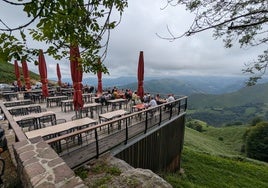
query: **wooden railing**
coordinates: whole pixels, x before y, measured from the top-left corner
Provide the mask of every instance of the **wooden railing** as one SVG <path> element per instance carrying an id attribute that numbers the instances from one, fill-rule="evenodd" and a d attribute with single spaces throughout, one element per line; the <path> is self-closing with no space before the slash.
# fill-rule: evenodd
<path id="1" fill-rule="evenodd" d="M 13 129 L 15 136 L 15 140 L 16 142 L 26 140 L 27 138 L 21 128 L 14 119 L 13 117 L 4 105 L 3 103 L 0 103 L 0 107 L 2 112 L 3 112 L 4 116 L 4 118 L 8 120 L 9 129 Z"/>

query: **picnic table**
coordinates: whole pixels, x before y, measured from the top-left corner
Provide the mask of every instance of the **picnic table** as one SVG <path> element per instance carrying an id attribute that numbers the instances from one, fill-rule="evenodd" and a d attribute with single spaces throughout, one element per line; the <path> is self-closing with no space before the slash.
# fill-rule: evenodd
<path id="1" fill-rule="evenodd" d="M 96 120 L 86 117 L 85 118 L 73 120 L 74 121 L 70 121 L 52 126 L 47 126 L 47 127 L 31 131 L 25 133 L 28 139 L 34 138 L 38 136 L 44 137 L 48 136 L 55 137 L 59 135 L 64 132 L 64 133 L 68 133 L 73 131 L 75 130 L 79 130 L 83 128 L 87 127 L 90 125 L 94 125 L 98 122 Z"/>
<path id="2" fill-rule="evenodd" d="M 13 97 L 14 98 L 18 99 L 18 93 L 16 92 L 11 92 L 7 93 L 4 93 L 2 94 L 3 98 L 7 101 L 11 101 Z"/>
<path id="3" fill-rule="evenodd" d="M 85 103 L 92 102 L 91 97 L 92 97 L 96 94 L 90 93 L 83 93 L 82 96 Z"/>
<path id="4" fill-rule="evenodd" d="M 119 109 L 121 110 L 117 110 L 101 114 L 99 114 L 100 121 L 102 117 L 104 119 L 107 121 L 108 119 L 108 121 L 118 117 L 122 117 L 120 116 L 124 115 L 128 113 L 128 111 L 123 110 Z"/>
<path id="5" fill-rule="evenodd" d="M 55 112 L 51 111 L 47 111 L 45 112 L 37 113 L 33 113 L 26 115 L 20 116 L 16 116 L 14 117 L 14 121 L 15 121 L 23 128 L 31 126 L 34 126 L 35 129 L 41 127 L 41 123 L 50 122 L 52 125 L 56 120 L 56 116 Z M 31 119 L 33 121 L 30 121 Z M 29 121 L 27 121 L 28 119 Z M 24 123 L 25 121 L 25 125 Z"/>
<path id="6" fill-rule="evenodd" d="M 93 111 L 95 110 L 97 115 L 99 115 L 100 109 L 102 114 L 102 105 L 99 103 L 87 103 L 83 105 L 83 111 L 86 112 L 86 116 L 88 116 L 89 111 L 90 113 L 90 117 L 93 118 Z"/>
<path id="7" fill-rule="evenodd" d="M 25 99 L 23 100 L 10 101 L 4 102 L 2 103 L 7 107 L 18 106 L 32 104 L 32 101 L 29 99 Z"/>
<path id="8" fill-rule="evenodd" d="M 120 117 L 126 114 L 128 114 L 128 111 L 123 110 L 119 109 L 121 110 L 117 110 L 109 112 L 102 114 L 99 115 L 99 119 L 101 123 L 103 121 L 101 120 L 107 121 Z M 112 127 L 112 124 L 111 124 L 109 125 L 108 126 L 108 135 L 110 132 L 110 127 Z M 121 126 L 121 125 L 119 122 L 118 127 L 119 130 Z"/>
<path id="9" fill-rule="evenodd" d="M 90 101 L 93 103 L 97 101 L 95 100 L 99 100 L 100 96 L 92 96 L 90 99 Z"/>
<path id="10" fill-rule="evenodd" d="M 146 107 L 146 104 L 142 103 L 138 104 L 137 104 L 133 106 L 132 107 L 132 112 L 135 112 L 144 110 L 149 106 L 147 105 Z M 140 119 L 140 121 L 142 117 L 142 113 L 139 113 L 137 117 L 141 118 Z"/>
<path id="11" fill-rule="evenodd" d="M 66 108 L 69 107 L 70 107 L 70 110 L 73 110 L 73 99 L 69 99 L 65 100 L 62 100 L 61 103 L 61 111 L 62 111 L 66 112 Z"/>
<path id="12" fill-rule="evenodd" d="M 133 106 L 132 107 L 132 111 L 136 111 L 137 110 L 138 111 L 146 109 L 146 105 L 143 103 L 139 103 L 141 104 L 137 104 Z"/>
<path id="13" fill-rule="evenodd" d="M 51 107 L 51 104 L 54 103 L 57 105 L 55 106 L 60 106 L 61 105 L 61 101 L 64 100 L 68 100 L 68 96 L 62 95 L 64 96 L 58 96 L 48 97 L 46 98 L 47 102 L 47 107 Z"/>
<path id="14" fill-rule="evenodd" d="M 108 107 L 110 103 L 112 106 L 112 110 L 113 110 L 117 107 L 115 106 L 119 106 L 119 109 L 122 109 L 122 104 L 125 103 L 127 109 L 127 99 L 123 99 L 122 98 L 118 99 L 115 99 L 107 100 L 108 105 L 107 106 L 107 110 L 108 112 Z"/>
<path id="15" fill-rule="evenodd" d="M 41 106 L 38 104 L 28 104 L 30 105 L 25 105 L 17 106 L 7 107 L 7 109 L 11 114 L 12 115 L 17 116 L 22 115 L 26 115 L 33 112 L 38 113 L 42 112 L 41 111 Z"/>

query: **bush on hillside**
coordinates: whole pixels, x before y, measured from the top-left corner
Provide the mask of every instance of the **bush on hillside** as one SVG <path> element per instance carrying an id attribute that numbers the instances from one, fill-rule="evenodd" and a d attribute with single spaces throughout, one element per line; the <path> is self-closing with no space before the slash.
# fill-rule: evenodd
<path id="1" fill-rule="evenodd" d="M 224 126 L 228 127 L 233 126 L 238 126 L 243 125 L 243 123 L 239 121 L 231 123 L 228 123 Z"/>
<path id="2" fill-rule="evenodd" d="M 188 122 L 187 121 L 186 126 L 197 131 L 202 132 L 203 131 L 203 127 L 201 123 L 201 122 L 194 120 Z"/>
<path id="3" fill-rule="evenodd" d="M 245 136 L 245 150 L 248 157 L 263 161 L 268 162 L 268 122 L 261 122 L 257 124 L 256 125 L 256 126 L 250 128 L 247 132 Z"/>
<path id="4" fill-rule="evenodd" d="M 260 117 L 256 117 L 252 119 L 250 124 L 251 126 L 255 126 L 259 123 L 263 121 L 263 118 Z"/>

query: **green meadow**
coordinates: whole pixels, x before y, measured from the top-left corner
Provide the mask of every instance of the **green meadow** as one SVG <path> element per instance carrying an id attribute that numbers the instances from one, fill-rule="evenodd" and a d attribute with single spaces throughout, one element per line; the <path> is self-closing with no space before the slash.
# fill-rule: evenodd
<path id="1" fill-rule="evenodd" d="M 204 124 L 202 133 L 186 127 L 185 134 L 185 140 L 181 163 L 181 172 L 162 174 L 160 175 L 175 188 L 184 187 L 207 187 L 228 188 L 232 187 L 247 188 L 263 188 L 268 187 L 268 164 L 266 163 L 251 159 L 241 154 L 240 150 L 242 145 L 242 137 L 247 128 L 246 126 L 234 126 L 218 128 L 208 126 Z"/>

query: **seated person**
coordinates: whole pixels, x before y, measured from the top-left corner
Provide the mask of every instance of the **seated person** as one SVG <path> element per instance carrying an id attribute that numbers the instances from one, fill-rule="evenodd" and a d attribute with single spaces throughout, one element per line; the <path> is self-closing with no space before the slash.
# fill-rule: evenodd
<path id="1" fill-rule="evenodd" d="M 143 99 L 144 103 L 146 103 L 150 102 L 150 94 L 149 93 L 145 93 Z"/>
<path id="2" fill-rule="evenodd" d="M 160 95 L 158 93 L 155 98 L 156 101 L 158 105 L 165 103 L 167 101 L 165 99 L 161 99 Z"/>
<path id="3" fill-rule="evenodd" d="M 109 89 L 108 92 L 100 97 L 100 101 L 102 105 L 108 105 L 107 101 L 111 99 L 112 99 L 112 95 Z"/>
<path id="4" fill-rule="evenodd" d="M 112 92 L 113 99 L 117 99 L 121 97 L 119 95 L 117 89 L 114 89 L 113 94 Z"/>
<path id="5" fill-rule="evenodd" d="M 136 101 L 138 96 L 136 91 L 132 93 L 132 101 L 134 102 L 134 106 L 136 104 L 135 101 Z"/>
<path id="6" fill-rule="evenodd" d="M 155 97 L 149 97 L 149 100 L 148 107 L 153 107 L 157 106 L 157 103 L 155 99 L 153 98 Z"/>
<path id="7" fill-rule="evenodd" d="M 174 96 L 172 95 L 174 94 L 169 94 L 167 100 L 168 103 L 170 102 L 174 102 L 175 100 Z M 165 109 L 163 110 L 170 109 L 174 106 L 171 106 L 174 104 L 168 104 L 166 106 L 165 104 Z"/>
<path id="8" fill-rule="evenodd" d="M 138 95 L 135 99 L 134 103 L 137 104 L 141 104 L 142 102 L 139 96 Z"/>
<path id="9" fill-rule="evenodd" d="M 125 96 L 128 101 L 130 101 L 132 98 L 132 93 L 130 89 L 126 89 Z"/>
<path id="10" fill-rule="evenodd" d="M 147 107 L 152 108 L 152 107 L 156 107 L 157 105 L 157 103 L 155 99 L 153 99 L 155 98 L 150 96 L 149 99 L 150 100 Z M 150 111 L 151 118 L 153 116 L 156 111 L 156 109 L 154 109 Z"/>
<path id="11" fill-rule="evenodd" d="M 171 102 L 175 101 L 175 99 L 173 95 L 174 94 L 169 94 L 167 100 L 167 102 Z"/>
<path id="12" fill-rule="evenodd" d="M 90 86 L 88 90 L 88 93 L 93 93 L 94 91 L 94 86 Z"/>

